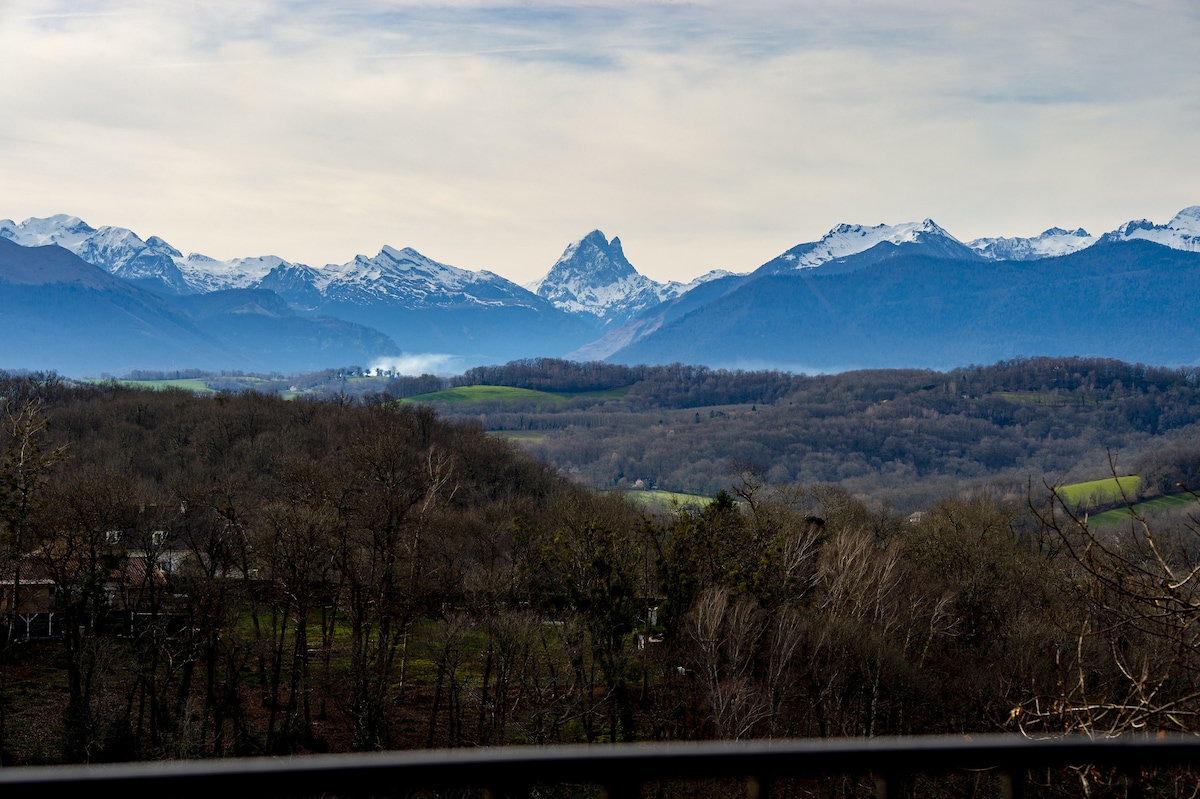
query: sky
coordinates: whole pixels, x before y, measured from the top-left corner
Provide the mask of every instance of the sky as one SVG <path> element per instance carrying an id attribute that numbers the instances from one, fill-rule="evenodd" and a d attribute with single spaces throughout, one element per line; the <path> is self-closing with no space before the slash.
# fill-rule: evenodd
<path id="1" fill-rule="evenodd" d="M 0 1 L 0 219 L 71 213 L 93 224 L 122 226 L 219 259 L 270 254 L 316 266 L 406 245 L 444 263 L 528 282 L 543 276 L 568 244 L 596 228 L 619 237 L 633 266 L 656 280 L 689 280 L 712 269 L 747 271 L 841 223 L 894 224 L 932 218 L 962 241 L 984 236 L 1032 236 L 1053 225 L 1102 233 L 1134 218 L 1163 222 L 1200 199 L 1200 7 L 1196 0 L 828 0 L 709 2 L 332 2 Z"/>

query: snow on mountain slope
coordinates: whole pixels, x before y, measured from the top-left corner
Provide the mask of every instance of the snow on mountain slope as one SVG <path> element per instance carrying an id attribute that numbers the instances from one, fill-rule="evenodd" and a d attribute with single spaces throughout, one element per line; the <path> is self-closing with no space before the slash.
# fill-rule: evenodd
<path id="1" fill-rule="evenodd" d="M 1200 206 L 1192 206 L 1182 210 L 1165 225 L 1157 225 L 1145 219 L 1127 222 L 1115 230 L 1099 236 L 1092 236 L 1081 228 L 1071 231 L 1054 227 L 1033 238 L 981 238 L 970 242 L 968 246 L 989 260 L 1003 260 L 1026 261 L 1064 255 L 1084 249 L 1099 241 L 1116 242 L 1134 240 L 1147 240 L 1178 250 L 1200 252 Z"/>
<path id="2" fill-rule="evenodd" d="M 72 251 L 96 231 L 80 218 L 62 214 L 44 218 L 29 218 L 18 224 L 10 220 L 0 220 L 0 236 L 10 240 L 22 246 L 36 246 L 57 245 Z"/>
<path id="3" fill-rule="evenodd" d="M 527 288 L 564 310 L 574 313 L 587 313 L 607 321 L 613 317 L 626 315 L 634 306 L 642 307 L 660 302 L 659 284 L 639 274 L 624 255 L 619 238 L 614 237 L 610 242 L 600 230 L 595 230 L 569 245 L 544 278 Z"/>
<path id="4" fill-rule="evenodd" d="M 116 276 L 127 280 L 157 282 L 169 291 L 180 294 L 201 293 L 222 289 L 247 287 L 264 276 L 283 260 L 273 256 L 220 261 L 196 253 L 186 256 L 156 235 L 144 240 L 129 229 L 109 226 L 93 228 L 78 218 L 61 214 L 45 218 L 30 218 L 18 224 L 8 220 L 0 220 L 0 235 L 24 246 L 58 245 Z"/>
<path id="5" fill-rule="evenodd" d="M 412 308 L 432 305 L 515 304 L 538 305 L 538 301 L 522 288 L 488 271 L 474 272 L 438 263 L 411 249 L 399 250 L 386 246 L 374 258 L 360 255 L 348 263 L 316 269 L 271 255 L 222 261 L 199 253 L 185 255 L 157 236 L 144 240 L 128 229 L 113 227 L 93 228 L 75 216 L 58 215 L 45 218 L 32 218 L 20 223 L 0 219 L 0 236 L 26 247 L 56 244 L 116 276 L 127 280 L 156 283 L 173 293 L 182 295 L 240 288 L 271 288 L 301 307 L 314 308 L 326 300 L 359 304 L 390 304 Z"/>
<path id="6" fill-rule="evenodd" d="M 870 227 L 854 224 L 841 224 L 831 229 L 820 241 L 799 245 L 780 257 L 793 269 L 813 268 L 837 259 L 859 254 L 885 242 L 897 245 L 909 243 L 928 243 L 932 240 L 947 240 L 959 245 L 959 241 L 929 218 L 919 223 L 908 223 L 890 226 L 882 224 Z"/>
<path id="7" fill-rule="evenodd" d="M 1054 226 L 1034 238 L 1006 237 L 980 238 L 970 242 L 966 245 L 988 260 L 1005 261 L 1027 261 L 1064 255 L 1086 248 L 1098 241 L 1100 237 L 1092 236 L 1081 227 L 1071 232 Z"/>
<path id="8" fill-rule="evenodd" d="M 638 273 L 626 257 L 618 236 L 609 241 L 601 231 L 593 230 L 581 239 L 571 243 L 544 277 L 526 287 L 566 312 L 592 315 L 607 325 L 627 321 L 645 310 L 682 294 L 703 283 L 730 274 L 722 270 L 715 270 L 687 284 L 678 282 L 660 283 Z"/>
<path id="9" fill-rule="evenodd" d="M 221 261 L 199 253 L 191 253 L 180 263 L 180 268 L 190 286 L 202 293 L 231 288 L 247 288 L 259 281 L 274 269 L 289 263 L 274 255 L 245 258 L 237 258 L 226 261 Z"/>
<path id="10" fill-rule="evenodd" d="M 310 311 L 315 310 L 322 304 L 323 296 L 316 286 L 321 278 L 319 270 L 302 264 L 294 264 L 283 261 L 249 287 L 271 290 L 284 299 L 295 308 Z"/>
<path id="11" fill-rule="evenodd" d="M 1128 222 L 1117 229 L 1105 235 L 1103 239 L 1107 241 L 1148 240 L 1177 250 L 1200 252 L 1200 206 L 1192 206 L 1182 210 L 1165 225 L 1155 225 L 1146 219 Z"/>
<path id="12" fill-rule="evenodd" d="M 678 290 L 672 295 L 663 299 L 670 299 L 676 296 L 680 296 L 699 286 L 712 281 L 745 273 L 735 273 L 728 270 L 720 269 L 714 269 L 700 276 L 685 284 L 674 281 L 666 285 L 669 287 L 678 287 Z"/>
<path id="13" fill-rule="evenodd" d="M 158 236 L 144 240 L 128 229 L 106 226 L 95 229 L 77 217 L 61 214 L 22 221 L 0 220 L 0 236 L 23 246 L 59 245 L 116 276 L 180 295 L 236 288 L 271 288 L 300 308 L 315 309 L 328 301 L 367 305 L 390 304 L 399 307 L 463 307 L 471 305 L 541 305 L 526 290 L 488 271 L 474 272 L 433 261 L 414 250 L 385 247 L 374 257 L 361 255 L 344 264 L 315 268 L 288 262 L 276 256 L 219 260 L 195 252 L 186 256 Z M 941 257 L 980 257 L 994 261 L 1039 259 L 1074 253 L 1098 241 L 1148 240 L 1179 250 L 1200 251 L 1200 205 L 1184 209 L 1164 226 L 1139 219 L 1097 238 L 1083 231 L 1052 228 L 1033 238 L 980 238 L 965 245 L 931 220 L 895 225 L 837 225 L 818 241 L 800 244 L 764 265 L 756 274 L 782 273 L 824 266 L 823 272 L 862 268 L 860 254 L 873 250 L 872 257 L 889 257 L 893 248 L 914 246 Z M 730 273 L 718 270 L 687 283 L 659 283 L 638 273 L 625 256 L 619 238 L 608 239 L 598 229 L 569 245 L 544 278 L 527 289 L 562 310 L 596 318 L 606 326 L 619 325 L 656 306 Z"/>
<path id="14" fill-rule="evenodd" d="M 409 308 L 456 305 L 534 305 L 538 303 L 526 290 L 489 271 L 474 272 L 437 262 L 410 248 L 398 249 L 385 245 L 378 255 L 371 257 L 360 255 L 345 264 L 330 264 L 320 270 L 313 270 L 316 279 L 315 288 L 329 300 L 364 305 L 385 303 Z"/>

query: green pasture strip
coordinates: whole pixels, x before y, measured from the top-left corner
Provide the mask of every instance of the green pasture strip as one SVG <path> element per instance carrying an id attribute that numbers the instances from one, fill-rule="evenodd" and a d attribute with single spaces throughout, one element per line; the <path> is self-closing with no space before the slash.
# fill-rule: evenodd
<path id="1" fill-rule="evenodd" d="M 621 492 L 629 499 L 641 505 L 653 507 L 659 509 L 670 509 L 673 503 L 683 506 L 690 505 L 706 506 L 712 501 L 711 497 L 699 495 L 661 490 L 630 490 Z"/>
<path id="2" fill-rule="evenodd" d="M 559 405 L 566 403 L 566 399 L 558 395 L 526 389 L 497 386 L 464 386 L 410 397 L 399 400 L 403 403 L 419 403 L 460 404 L 480 402 L 513 402 L 528 401 L 547 402 Z"/>
<path id="3" fill-rule="evenodd" d="M 206 387 L 204 379 L 199 378 L 185 379 L 141 380 L 100 380 L 88 381 L 100 384 L 113 383 L 132 388 L 144 388 L 156 390 L 161 390 L 169 388 L 177 388 L 200 394 L 209 393 L 217 393 L 213 389 Z"/>
<path id="4" fill-rule="evenodd" d="M 1134 504 L 1129 508 L 1118 508 L 1088 517 L 1089 524 L 1102 525 L 1110 525 L 1126 523 L 1134 517 L 1132 511 L 1143 517 L 1163 512 L 1183 508 L 1194 507 L 1198 504 L 1194 498 L 1186 494 L 1164 496 Z"/>
<path id="5" fill-rule="evenodd" d="M 480 402 L 505 402 L 512 403 L 532 401 L 556 406 L 560 406 L 573 399 L 580 397 L 600 399 L 620 398 L 627 392 L 628 388 L 591 392 L 548 392 L 514 387 L 477 385 L 458 387 L 405 398 L 400 402 L 409 403 L 431 403 L 460 404 Z"/>
<path id="6" fill-rule="evenodd" d="M 1062 486 L 1058 490 L 1059 495 L 1068 505 L 1101 505 L 1122 501 L 1123 496 L 1133 498 L 1138 492 L 1140 485 L 1140 477 L 1133 475 L 1114 478 L 1108 478 Z"/>

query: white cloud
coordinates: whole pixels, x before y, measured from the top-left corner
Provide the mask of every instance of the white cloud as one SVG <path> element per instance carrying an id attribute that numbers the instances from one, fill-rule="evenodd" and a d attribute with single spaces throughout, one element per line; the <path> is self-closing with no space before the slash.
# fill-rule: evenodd
<path id="1" fill-rule="evenodd" d="M 894 223 L 931 216 L 960 237 L 1033 234 L 1053 224 L 1104 230 L 1136 216 L 1164 220 L 1200 198 L 1194 133 L 1200 120 L 1200 61 L 1193 53 L 1200 22 L 1193 0 L 983 4 L 905 1 L 710 3 L 316 3 L 63 4 L 17 1 L 0 10 L 0 74 L 20 77 L 0 83 L 1 218 L 72 212 L 95 224 L 120 224 L 220 258 L 272 253 L 318 266 L 390 245 L 415 247 L 438 260 L 527 282 L 547 270 L 567 242 L 596 227 L 621 238 L 634 265 L 656 278 L 688 279 L 714 268 L 746 270 L 842 221 Z"/>
<path id="2" fill-rule="evenodd" d="M 451 355 L 431 353 L 421 353 L 376 359 L 367 369 L 371 372 L 392 372 L 406 376 L 420 376 L 424 374 L 431 374 L 441 376 L 448 376 L 463 373 L 465 363 L 461 357 Z"/>

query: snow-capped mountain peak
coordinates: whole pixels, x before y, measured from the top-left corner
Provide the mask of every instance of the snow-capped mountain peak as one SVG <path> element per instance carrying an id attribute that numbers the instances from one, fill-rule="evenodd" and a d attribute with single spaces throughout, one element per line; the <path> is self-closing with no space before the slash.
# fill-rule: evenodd
<path id="1" fill-rule="evenodd" d="M 922 221 L 892 225 L 883 224 L 872 226 L 845 223 L 835 226 L 818 241 L 798 245 L 761 267 L 760 272 L 781 273 L 818 267 L 828 263 L 860 254 L 882 245 L 920 245 L 940 253 L 960 254 L 967 249 L 961 242 L 931 219 L 927 218 Z"/>
<path id="2" fill-rule="evenodd" d="M 1099 239 L 1082 228 L 1070 231 L 1057 227 L 1053 227 L 1036 236 L 1028 238 L 1014 237 L 1010 238 L 1002 237 L 976 239 L 968 243 L 969 247 L 985 258 L 992 260 L 1028 261 L 1064 255 L 1089 247 Z"/>
<path id="3" fill-rule="evenodd" d="M 679 283 L 661 284 L 638 273 L 626 257 L 619 238 L 614 236 L 610 241 L 600 230 L 594 230 L 568 246 L 546 275 L 526 287 L 561 309 L 574 313 L 585 313 L 596 317 L 608 325 L 625 321 L 645 309 L 685 292 L 685 286 Z"/>
<path id="4" fill-rule="evenodd" d="M 6 220 L 0 221 L 0 235 L 24 246 L 58 245 L 118 277 L 156 285 L 178 294 L 204 293 L 222 289 L 247 287 L 264 276 L 283 260 L 273 256 L 222 261 L 197 253 L 184 257 L 180 251 L 158 236 L 151 236 L 144 240 L 128 228 L 110 226 L 92 227 L 78 217 L 60 214 L 44 218 L 30 218 L 19 224 Z"/>
<path id="5" fill-rule="evenodd" d="M 1145 219 L 1128 222 L 1103 237 L 1106 241 L 1146 240 L 1179 250 L 1200 252 L 1200 206 L 1192 206 L 1183 209 L 1164 225 L 1156 225 Z"/>
<path id="6" fill-rule="evenodd" d="M 1071 232 L 1055 226 L 1032 238 L 982 238 L 969 242 L 968 246 L 988 260 L 1033 260 L 1064 255 L 1084 249 L 1100 241 L 1114 242 L 1136 240 L 1148 240 L 1177 250 L 1200 251 L 1200 205 L 1182 209 L 1165 225 L 1158 225 L 1147 219 L 1132 220 L 1101 236 L 1089 235 L 1082 227 Z"/>
<path id="7" fill-rule="evenodd" d="M 31 217 L 18 224 L 8 220 L 0 220 L 0 236 L 7 238 L 22 246 L 36 246 L 57 245 L 69 249 L 96 231 L 78 217 L 60 214 L 44 218 Z"/>
<path id="8" fill-rule="evenodd" d="M 638 274 L 625 256 L 619 237 L 614 237 L 610 242 L 601 230 L 593 230 L 583 237 L 569 244 L 547 274 L 542 279 L 526 286 L 532 291 L 552 301 L 565 290 L 569 291 L 567 283 L 584 283 L 596 286 L 614 283 Z"/>
<path id="9" fill-rule="evenodd" d="M 861 251 L 860 244 L 867 243 L 872 245 L 884 241 L 896 244 L 917 241 L 921 234 L 931 234 L 953 239 L 954 237 L 929 217 L 920 222 L 889 225 L 882 224 L 871 227 L 855 224 L 838 224 L 820 240 L 832 247 L 840 246 L 846 249 L 838 255 L 851 254 Z"/>
<path id="10" fill-rule="evenodd" d="M 438 262 L 411 248 L 398 249 L 385 245 L 375 257 L 360 255 L 345 264 L 330 264 L 320 270 L 311 270 L 315 288 L 328 300 L 359 305 L 389 304 L 412 308 L 440 305 L 501 305 L 524 304 L 534 300 L 525 290 L 505 279 L 487 271 L 474 272 Z"/>

